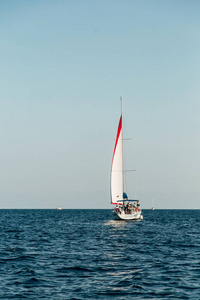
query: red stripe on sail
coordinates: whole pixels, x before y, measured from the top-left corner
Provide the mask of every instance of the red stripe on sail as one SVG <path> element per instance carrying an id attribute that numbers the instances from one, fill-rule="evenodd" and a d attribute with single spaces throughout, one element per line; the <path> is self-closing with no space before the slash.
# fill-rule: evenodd
<path id="1" fill-rule="evenodd" d="M 122 124 L 122 117 L 121 115 L 119 122 L 117 134 L 115 145 L 113 155 L 112 162 L 113 164 L 113 161 L 115 154 L 116 149 L 119 138 L 120 132 L 121 134 Z"/>

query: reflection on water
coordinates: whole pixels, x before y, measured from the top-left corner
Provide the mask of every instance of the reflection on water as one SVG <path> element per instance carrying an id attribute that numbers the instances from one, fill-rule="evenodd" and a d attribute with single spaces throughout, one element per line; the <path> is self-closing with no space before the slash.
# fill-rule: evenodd
<path id="1" fill-rule="evenodd" d="M 123 220 L 110 220 L 106 222 L 105 221 L 104 225 L 113 227 L 117 227 L 121 228 L 125 227 L 127 222 Z"/>
<path id="2" fill-rule="evenodd" d="M 105 226 L 109 226 L 115 228 L 119 228 L 123 229 L 129 227 L 127 228 L 134 226 L 132 225 L 136 225 L 141 222 L 142 224 L 143 220 L 124 220 L 120 219 L 122 220 L 110 220 L 104 223 Z"/>

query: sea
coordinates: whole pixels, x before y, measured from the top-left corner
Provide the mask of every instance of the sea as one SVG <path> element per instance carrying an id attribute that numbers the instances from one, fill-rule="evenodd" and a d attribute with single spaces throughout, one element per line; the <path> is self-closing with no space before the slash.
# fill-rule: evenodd
<path id="1" fill-rule="evenodd" d="M 140 221 L 114 221 L 110 210 L 45 210 L 29 210 L 0 210 L 0 299 L 119 299 L 200 299 L 200 210 L 143 210 L 144 219 Z"/>

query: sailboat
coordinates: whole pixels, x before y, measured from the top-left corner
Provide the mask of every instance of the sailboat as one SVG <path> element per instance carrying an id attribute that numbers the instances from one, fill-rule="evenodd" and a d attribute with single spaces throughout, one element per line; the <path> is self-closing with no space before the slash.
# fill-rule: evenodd
<path id="1" fill-rule="evenodd" d="M 152 210 L 154 210 L 154 199 L 152 197 Z"/>
<path id="2" fill-rule="evenodd" d="M 59 206 L 55 209 L 60 210 L 62 210 L 62 208 L 63 207 Z"/>
<path id="3" fill-rule="evenodd" d="M 115 207 L 112 212 L 113 212 L 114 219 L 131 220 L 142 220 L 143 218 L 142 212 L 140 206 L 140 201 L 137 199 L 132 199 L 134 200 L 129 199 L 126 193 L 125 182 L 124 158 L 123 144 L 123 140 L 122 107 L 122 96 L 121 99 L 121 114 L 118 127 L 117 133 L 112 160 L 111 173 L 111 204 L 115 205 Z"/>

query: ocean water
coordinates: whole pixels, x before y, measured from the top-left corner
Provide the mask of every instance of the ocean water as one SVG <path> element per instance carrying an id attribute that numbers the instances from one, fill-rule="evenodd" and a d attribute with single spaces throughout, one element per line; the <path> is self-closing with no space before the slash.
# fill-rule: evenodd
<path id="1" fill-rule="evenodd" d="M 0 299 L 149 299 L 200 299 L 200 210 L 143 210 L 144 221 L 113 221 L 110 210 L 0 210 Z"/>

